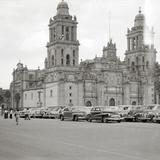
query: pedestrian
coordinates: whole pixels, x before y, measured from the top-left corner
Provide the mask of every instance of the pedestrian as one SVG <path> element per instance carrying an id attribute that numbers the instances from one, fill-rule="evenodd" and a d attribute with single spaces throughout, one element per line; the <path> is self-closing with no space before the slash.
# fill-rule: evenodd
<path id="1" fill-rule="evenodd" d="M 7 119 L 8 117 L 8 111 L 6 109 L 4 112 L 4 119 Z"/>
<path id="2" fill-rule="evenodd" d="M 19 119 L 20 115 L 18 108 L 15 113 L 16 125 L 20 124 L 19 123 Z"/>
<path id="3" fill-rule="evenodd" d="M 29 108 L 27 108 L 26 113 L 26 120 L 30 120 L 30 112 Z"/>
<path id="4" fill-rule="evenodd" d="M 10 119 L 12 119 L 13 115 L 13 110 L 11 108 L 9 115 Z"/>

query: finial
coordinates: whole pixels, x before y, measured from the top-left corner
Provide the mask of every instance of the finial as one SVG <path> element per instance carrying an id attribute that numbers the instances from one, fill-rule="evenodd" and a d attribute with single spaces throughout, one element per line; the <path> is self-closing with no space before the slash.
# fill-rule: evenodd
<path id="1" fill-rule="evenodd" d="M 139 7 L 139 15 L 141 12 L 141 7 Z"/>

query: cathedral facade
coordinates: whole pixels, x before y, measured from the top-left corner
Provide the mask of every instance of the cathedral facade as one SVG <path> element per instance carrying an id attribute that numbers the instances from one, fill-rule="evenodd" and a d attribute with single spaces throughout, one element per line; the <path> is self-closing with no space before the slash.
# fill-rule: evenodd
<path id="1" fill-rule="evenodd" d="M 153 76 L 156 59 L 156 51 L 153 44 L 149 45 L 144 45 L 145 18 L 140 10 L 134 21 L 134 26 L 130 29 L 128 29 L 127 36 L 127 48 L 124 61 L 122 61 L 117 57 L 116 48 L 116 44 L 110 39 L 106 46 L 103 49 L 102 57 L 96 57 L 91 60 L 87 60 L 79 62 L 79 42 L 77 38 L 77 20 L 76 16 L 70 16 L 69 11 L 68 4 L 62 0 L 57 7 L 57 12 L 55 16 L 49 20 L 49 41 L 47 44 L 47 56 L 44 62 L 45 66 L 43 70 L 38 69 L 34 70 L 29 69 L 21 63 L 17 63 L 17 67 L 13 72 L 13 80 L 11 84 L 12 101 L 12 105 L 14 108 L 23 107 L 35 107 L 66 106 L 98 106 L 96 105 L 105 106 L 127 105 L 150 104 L 156 103 L 155 102 L 154 76 Z M 146 31 L 153 37 L 154 33 L 152 29 Z"/>

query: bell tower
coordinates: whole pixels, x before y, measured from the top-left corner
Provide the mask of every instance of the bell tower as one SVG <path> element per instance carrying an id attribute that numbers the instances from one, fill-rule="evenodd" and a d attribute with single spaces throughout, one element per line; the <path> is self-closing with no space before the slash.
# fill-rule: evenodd
<path id="1" fill-rule="evenodd" d="M 58 5 L 57 8 L 57 14 L 52 18 L 50 18 L 49 23 L 49 41 L 47 44 L 47 57 L 45 60 L 45 68 L 62 67 L 75 67 L 78 65 L 79 61 L 79 42 L 77 39 L 77 21 L 76 16 L 72 17 L 69 13 L 69 8 L 67 3 L 62 0 Z"/>
<path id="2" fill-rule="evenodd" d="M 142 13 L 140 8 L 138 13 L 135 18 L 134 22 L 134 26 L 130 29 L 128 29 L 127 34 L 127 49 L 125 53 L 125 59 L 128 71 L 129 78 L 130 80 L 130 85 L 133 87 L 130 87 L 131 100 L 131 104 L 150 104 L 154 103 L 154 82 L 153 78 L 154 70 L 156 59 L 156 50 L 154 47 L 153 38 L 154 40 L 154 34 L 153 27 L 151 30 L 145 23 L 145 17 Z M 148 39 L 150 39 L 150 43 L 146 43 Z"/>
<path id="3" fill-rule="evenodd" d="M 134 26 L 130 29 L 128 29 L 127 34 L 127 49 L 125 54 L 128 67 L 132 73 L 136 73 L 138 72 L 143 74 L 144 73 L 150 74 L 153 70 L 156 59 L 156 51 L 154 48 L 154 41 L 153 43 L 154 35 L 153 27 L 151 30 L 145 24 L 145 16 L 141 13 L 141 9 L 140 7 L 139 12 L 136 16 L 134 22 Z M 150 39 L 150 43 L 148 44 L 147 45 L 146 41 L 148 37 Z"/>

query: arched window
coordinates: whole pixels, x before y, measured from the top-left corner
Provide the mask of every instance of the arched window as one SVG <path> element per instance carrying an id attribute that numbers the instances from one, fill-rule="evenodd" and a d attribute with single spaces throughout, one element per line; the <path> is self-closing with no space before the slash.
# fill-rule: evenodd
<path id="1" fill-rule="evenodd" d="M 64 55 L 64 51 L 65 50 L 61 49 L 61 57 L 65 56 Z"/>
<path id="2" fill-rule="evenodd" d="M 138 65 L 139 61 L 138 62 L 138 57 L 136 57 L 136 65 Z"/>
<path id="3" fill-rule="evenodd" d="M 92 106 L 92 105 L 91 101 L 87 101 L 86 104 L 86 106 Z"/>
<path id="4" fill-rule="evenodd" d="M 54 96 L 53 95 L 53 90 L 50 90 L 50 97 Z"/>
<path id="5" fill-rule="evenodd" d="M 51 59 L 52 63 L 51 61 L 53 67 L 54 65 L 54 55 L 52 55 Z"/>
<path id="6" fill-rule="evenodd" d="M 115 99 L 113 98 L 112 97 L 109 101 L 109 106 L 115 106 Z"/>
<path id="7" fill-rule="evenodd" d="M 62 35 L 64 35 L 64 26 L 62 24 Z"/>
<path id="8" fill-rule="evenodd" d="M 74 27 L 72 25 L 71 30 L 71 39 L 73 42 L 74 38 Z"/>
<path id="9" fill-rule="evenodd" d="M 55 26 L 53 29 L 53 40 L 57 39 L 56 38 L 56 35 Z"/>
<path id="10" fill-rule="evenodd" d="M 149 67 L 149 62 L 147 60 L 146 65 L 147 70 Z"/>
<path id="11" fill-rule="evenodd" d="M 61 59 L 61 65 L 63 65 L 63 59 Z"/>
<path id="12" fill-rule="evenodd" d="M 75 60 L 73 60 L 73 66 L 75 66 Z"/>
<path id="13" fill-rule="evenodd" d="M 136 63 L 132 62 L 131 67 L 131 68 L 134 73 L 135 69 L 135 64 Z"/>
<path id="14" fill-rule="evenodd" d="M 133 100 L 132 105 L 136 105 L 136 101 L 134 101 Z"/>
<path id="15" fill-rule="evenodd" d="M 142 61 L 144 64 L 145 60 L 144 55 L 142 58 Z"/>
<path id="16" fill-rule="evenodd" d="M 66 65 L 70 65 L 70 55 L 68 53 L 66 56 Z"/>
<path id="17" fill-rule="evenodd" d="M 75 57 L 75 50 L 73 50 L 73 57 Z"/>
<path id="18" fill-rule="evenodd" d="M 69 40 L 69 27 L 66 27 L 66 40 Z"/>

